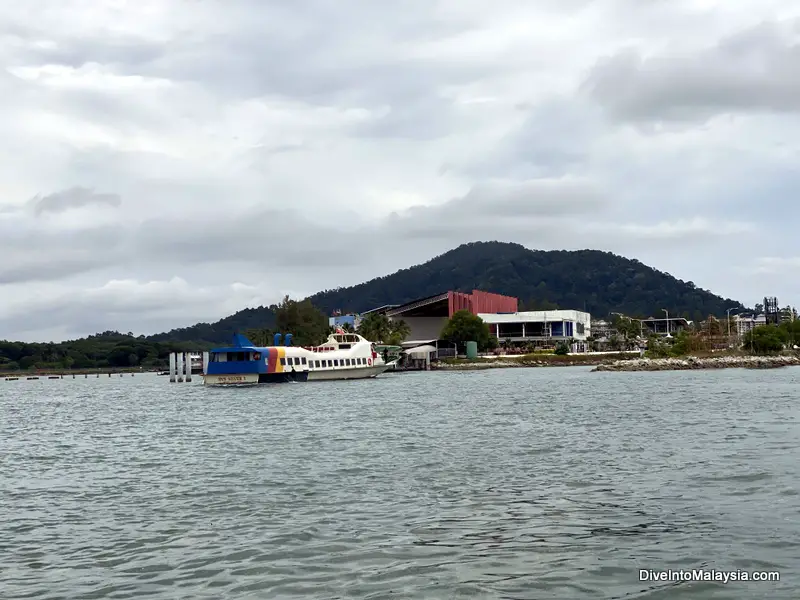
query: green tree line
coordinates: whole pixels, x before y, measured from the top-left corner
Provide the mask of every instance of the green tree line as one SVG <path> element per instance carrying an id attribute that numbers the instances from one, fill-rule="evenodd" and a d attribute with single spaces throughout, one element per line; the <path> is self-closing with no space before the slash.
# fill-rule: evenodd
<path id="1" fill-rule="evenodd" d="M 206 349 L 203 344 L 166 342 L 162 343 L 150 342 L 142 336 L 136 337 L 131 333 L 125 334 L 115 331 L 107 331 L 85 338 L 57 343 L 32 343 L 5 341 L 0 341 L 0 371 L 4 372 L 29 369 L 78 370 L 139 367 L 148 369 L 165 368 L 168 364 L 170 352 L 194 352 Z"/>

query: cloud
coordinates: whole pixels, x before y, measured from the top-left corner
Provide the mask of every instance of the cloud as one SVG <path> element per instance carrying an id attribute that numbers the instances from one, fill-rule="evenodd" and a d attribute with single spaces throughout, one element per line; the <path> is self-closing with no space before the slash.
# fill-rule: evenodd
<path id="1" fill-rule="evenodd" d="M 763 22 L 723 38 L 713 45 L 699 50 L 673 50 L 644 57 L 638 48 L 623 49 L 598 61 L 583 84 L 583 88 L 615 118 L 633 121 L 703 121 L 722 113 L 745 113 L 759 111 L 793 114 L 800 109 L 800 20 L 791 19 L 783 22 Z"/>
<path id="2" fill-rule="evenodd" d="M 33 209 L 35 215 L 40 216 L 45 213 L 61 213 L 68 210 L 94 205 L 104 205 L 116 208 L 120 207 L 122 202 L 119 195 L 107 193 L 97 193 L 93 190 L 80 187 L 74 187 L 69 189 L 44 196 L 38 195 L 30 200 L 29 204 Z"/>
<path id="3" fill-rule="evenodd" d="M 537 249 L 597 248 L 625 254 L 726 296 L 752 303 L 769 291 L 787 299 L 800 290 L 790 279 L 742 271 L 755 257 L 800 255 L 792 223 L 800 219 L 796 82 L 798 5 L 787 0 L 767 0 L 709 5 L 692 2 L 501 0 L 493 5 L 465 0 L 412 1 L 395 6 L 360 0 L 195 2 L 172 0 L 93 4 L 34 0 L 6 9 L 0 31 L 0 169 L 0 338 L 49 339 L 113 328 L 149 333 L 222 317 L 244 306 L 356 283 L 415 264 L 470 240 L 512 240 Z"/>
<path id="4" fill-rule="evenodd" d="M 752 261 L 748 265 L 741 268 L 742 272 L 751 274 L 775 276 L 784 276 L 792 270 L 800 268 L 800 256 L 783 257 L 771 256 L 769 257 L 761 257 Z"/>

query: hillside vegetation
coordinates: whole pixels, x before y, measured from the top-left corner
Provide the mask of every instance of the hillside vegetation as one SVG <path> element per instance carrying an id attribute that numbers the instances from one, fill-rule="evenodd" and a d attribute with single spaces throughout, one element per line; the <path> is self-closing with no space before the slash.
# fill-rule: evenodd
<path id="1" fill-rule="evenodd" d="M 462 245 L 427 262 L 355 286 L 319 292 L 308 299 L 326 314 L 336 310 L 360 312 L 386 304 L 398 304 L 449 290 L 466 291 L 477 289 L 518 297 L 524 309 L 575 309 L 588 311 L 596 318 L 603 318 L 615 311 L 638 317 L 663 316 L 662 308 L 669 310 L 671 315 L 700 320 L 711 314 L 721 316 L 730 307 L 744 308 L 739 302 L 724 298 L 643 264 L 637 260 L 595 250 L 567 251 L 535 251 L 515 243 L 492 242 L 477 242 Z M 276 306 L 244 309 L 213 324 L 204 323 L 149 337 L 153 341 L 181 341 L 226 342 L 235 331 L 274 327 Z"/>

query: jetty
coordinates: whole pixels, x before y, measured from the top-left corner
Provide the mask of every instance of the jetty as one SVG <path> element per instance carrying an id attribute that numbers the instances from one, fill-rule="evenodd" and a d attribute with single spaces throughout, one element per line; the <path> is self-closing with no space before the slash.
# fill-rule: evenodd
<path id="1" fill-rule="evenodd" d="M 90 371 L 48 371 L 44 370 L 40 371 L 13 371 L 0 373 L 0 380 L 10 381 L 25 380 L 34 380 L 47 379 L 52 380 L 71 379 L 75 379 L 79 378 L 84 379 L 106 377 L 120 377 L 133 376 L 143 371 L 137 371 L 125 370 L 123 371 L 106 369 L 101 371 L 96 370 Z"/>

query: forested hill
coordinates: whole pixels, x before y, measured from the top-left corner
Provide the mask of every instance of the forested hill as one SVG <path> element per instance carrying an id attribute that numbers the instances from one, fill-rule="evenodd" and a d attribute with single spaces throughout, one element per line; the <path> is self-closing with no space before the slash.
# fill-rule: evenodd
<path id="1" fill-rule="evenodd" d="M 397 304 L 449 290 L 464 291 L 479 289 L 518 297 L 524 309 L 552 309 L 557 308 L 587 310 L 596 318 L 607 317 L 612 310 L 634 316 L 663 316 L 662 308 L 669 310 L 671 315 L 700 320 L 711 314 L 723 316 L 729 307 L 745 308 L 738 302 L 723 298 L 631 259 L 600 251 L 534 251 L 518 244 L 498 242 L 476 242 L 460 246 L 425 263 L 351 287 L 324 291 L 309 297 L 313 304 L 329 315 L 335 309 L 359 312 L 387 304 Z M 274 306 L 243 310 L 214 324 L 201 324 L 149 337 L 154 340 L 227 342 L 234 331 L 271 327 L 274 323 Z"/>
<path id="2" fill-rule="evenodd" d="M 425 263 L 353 287 L 321 292 L 311 297 L 312 302 L 324 311 L 335 309 L 361 311 L 385 304 L 400 303 L 450 290 L 467 291 L 478 289 L 518 297 L 526 309 L 553 308 L 586 310 L 599 319 L 614 311 L 634 316 L 663 316 L 662 308 L 669 310 L 671 315 L 681 315 L 700 320 L 711 314 L 723 316 L 729 307 L 744 308 L 739 302 L 721 297 L 633 260 L 606 252 L 590 250 L 572 251 L 534 251 L 516 243 L 476 242 L 463 245 Z"/>

